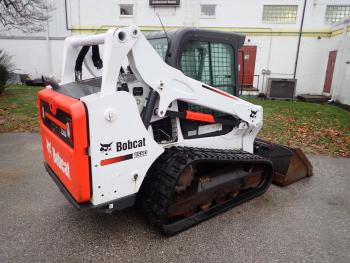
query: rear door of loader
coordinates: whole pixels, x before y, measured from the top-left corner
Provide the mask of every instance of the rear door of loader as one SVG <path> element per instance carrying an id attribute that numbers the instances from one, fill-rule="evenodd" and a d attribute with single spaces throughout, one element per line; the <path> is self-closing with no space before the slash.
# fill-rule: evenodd
<path id="1" fill-rule="evenodd" d="M 90 185 L 90 166 L 88 152 L 88 136 L 86 112 L 84 105 L 81 101 L 46 88 L 40 91 L 38 95 L 38 102 L 40 117 L 40 131 L 45 162 L 50 175 L 55 177 L 54 180 L 63 191 L 69 193 L 76 203 L 83 203 L 89 201 L 91 196 Z"/>

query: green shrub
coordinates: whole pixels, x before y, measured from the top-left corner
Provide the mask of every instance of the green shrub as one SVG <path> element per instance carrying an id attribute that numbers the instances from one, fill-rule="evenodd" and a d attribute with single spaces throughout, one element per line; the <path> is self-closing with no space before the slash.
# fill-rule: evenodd
<path id="1" fill-rule="evenodd" d="M 8 80 L 10 79 L 11 73 L 13 73 L 14 68 L 14 64 L 11 61 L 12 57 L 5 52 L 5 51 L 0 49 L 0 93 L 1 95 L 4 91 L 6 87 Z"/>

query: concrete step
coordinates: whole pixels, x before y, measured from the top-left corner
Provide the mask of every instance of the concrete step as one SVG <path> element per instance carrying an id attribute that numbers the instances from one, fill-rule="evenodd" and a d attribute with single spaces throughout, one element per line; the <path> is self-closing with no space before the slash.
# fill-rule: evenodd
<path id="1" fill-rule="evenodd" d="M 242 91 L 242 95 L 255 96 L 259 94 L 259 89 L 251 87 L 243 87 Z"/>
<path id="2" fill-rule="evenodd" d="M 330 96 L 320 95 L 305 94 L 301 94 L 297 96 L 297 99 L 301 101 L 310 102 L 315 102 L 322 103 L 326 102 L 332 98 Z"/>

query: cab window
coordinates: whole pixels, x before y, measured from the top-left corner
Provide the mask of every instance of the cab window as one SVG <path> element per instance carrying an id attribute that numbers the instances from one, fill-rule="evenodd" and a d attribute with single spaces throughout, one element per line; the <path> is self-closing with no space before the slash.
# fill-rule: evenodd
<path id="1" fill-rule="evenodd" d="M 220 89 L 233 95 L 233 87 L 235 82 L 234 75 L 234 51 L 231 45 L 223 43 L 214 43 L 198 41 L 189 41 L 187 44 L 181 54 L 180 67 L 184 74 L 199 81 Z"/>

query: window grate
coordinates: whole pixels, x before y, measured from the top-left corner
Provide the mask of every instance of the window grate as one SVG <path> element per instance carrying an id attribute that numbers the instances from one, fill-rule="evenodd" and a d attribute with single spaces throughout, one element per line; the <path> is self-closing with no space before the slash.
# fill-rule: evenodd
<path id="1" fill-rule="evenodd" d="M 149 41 L 153 47 L 162 59 L 165 61 L 165 58 L 168 47 L 168 43 L 166 38 L 160 38 L 156 39 L 149 39 Z"/>
<path id="2" fill-rule="evenodd" d="M 232 93 L 233 75 L 232 70 L 234 67 L 233 63 L 234 59 L 234 54 L 233 50 L 231 46 L 220 43 L 211 43 L 210 47 L 211 47 L 212 72 L 212 85 L 219 88 L 225 92 Z"/>
<path id="3" fill-rule="evenodd" d="M 182 52 L 180 64 L 181 69 L 185 75 L 214 87 L 218 88 L 223 91 L 233 94 L 233 87 L 235 82 L 234 77 L 234 51 L 231 45 L 220 43 L 214 43 L 195 41 L 190 41 Z M 222 114 L 206 108 L 193 104 L 189 104 L 188 109 L 205 113 L 209 113 L 219 117 Z"/>
<path id="4" fill-rule="evenodd" d="M 204 17 L 215 17 L 216 5 L 212 4 L 203 4 L 199 7 L 201 7 L 201 16 Z"/>
<path id="5" fill-rule="evenodd" d="M 263 8 L 262 22 L 273 23 L 296 23 L 298 7 L 298 5 L 264 5 Z"/>
<path id="6" fill-rule="evenodd" d="M 133 4 L 120 4 L 120 15 L 123 16 L 132 16 L 133 14 Z"/>
<path id="7" fill-rule="evenodd" d="M 181 69 L 184 73 L 186 75 L 194 79 L 198 80 L 207 84 L 211 85 L 210 69 L 209 58 L 209 42 L 204 42 L 192 41 L 194 42 L 189 42 L 185 49 L 182 53 L 181 58 Z"/>
<path id="8" fill-rule="evenodd" d="M 325 23 L 328 24 L 332 24 L 340 21 L 345 17 L 350 16 L 350 5 L 327 5 L 326 9 L 325 18 Z"/>

